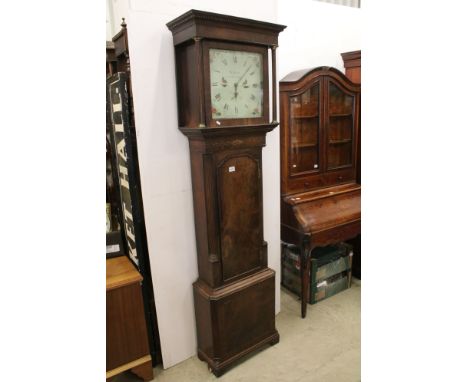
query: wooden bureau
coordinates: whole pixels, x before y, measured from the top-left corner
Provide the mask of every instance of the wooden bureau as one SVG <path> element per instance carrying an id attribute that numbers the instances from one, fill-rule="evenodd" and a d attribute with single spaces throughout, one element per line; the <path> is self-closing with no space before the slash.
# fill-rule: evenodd
<path id="1" fill-rule="evenodd" d="M 360 85 L 352 82 L 337 69 L 328 67 L 319 67 L 292 72 L 280 81 L 281 129 L 280 133 L 281 149 L 281 238 L 283 242 L 299 246 L 301 255 L 302 303 L 302 317 L 305 317 L 310 283 L 310 257 L 312 249 L 352 239 L 360 234 L 361 208 L 361 186 L 357 182 L 358 141 L 360 121 Z"/>
<path id="2" fill-rule="evenodd" d="M 141 285 L 142 277 L 125 255 L 106 260 L 106 376 L 108 380 L 114 376 L 125 371 L 130 370 L 145 381 L 149 381 L 153 379 L 152 361 L 149 350 L 147 328 L 144 313 Z"/>

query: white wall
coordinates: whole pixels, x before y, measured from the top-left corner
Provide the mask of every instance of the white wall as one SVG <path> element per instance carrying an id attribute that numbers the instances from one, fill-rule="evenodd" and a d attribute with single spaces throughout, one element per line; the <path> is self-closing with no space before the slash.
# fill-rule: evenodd
<path id="1" fill-rule="evenodd" d="M 280 36 L 278 54 L 280 59 L 278 63 L 278 76 L 279 80 L 292 71 L 307 68 L 312 68 L 318 66 L 332 66 L 344 71 L 341 53 L 361 49 L 361 9 L 325 3 L 317 1 L 303 0 L 294 0 L 294 6 L 291 0 L 277 0 L 278 8 L 278 23 L 289 26 Z"/>
<path id="2" fill-rule="evenodd" d="M 192 8 L 284 24 L 289 26 L 280 36 L 278 55 L 278 79 L 293 70 L 320 65 L 331 65 L 342 68 L 340 52 L 359 49 L 358 17 L 359 11 L 351 8 L 306 1 L 296 1 L 293 8 L 290 1 L 280 0 L 238 0 L 234 2 L 221 2 L 217 0 L 154 1 L 148 0 L 109 0 L 111 5 L 118 4 L 113 13 L 115 20 L 109 20 L 119 32 L 120 17 L 126 17 L 128 27 L 138 148 L 142 188 L 148 242 L 164 368 L 169 367 L 196 354 L 196 335 L 192 289 L 192 284 L 197 278 L 196 251 L 188 141 L 186 137 L 178 131 L 174 57 L 171 32 L 165 27 L 167 22 Z M 263 156 L 264 235 L 268 245 L 268 264 L 277 272 L 276 283 L 276 313 L 280 307 L 280 207 L 279 128 L 268 134 Z"/>

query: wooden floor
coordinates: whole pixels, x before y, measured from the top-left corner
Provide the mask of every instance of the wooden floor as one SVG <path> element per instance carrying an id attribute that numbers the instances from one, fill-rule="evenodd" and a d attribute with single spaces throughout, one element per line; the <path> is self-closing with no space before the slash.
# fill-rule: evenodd
<path id="1" fill-rule="evenodd" d="M 276 318 L 276 323 L 280 336 L 280 341 L 277 345 L 260 351 L 229 371 L 219 378 L 209 373 L 206 364 L 198 360 L 196 356 L 164 371 L 160 366 L 154 369 L 154 382 L 200 382 L 209 381 L 232 382 L 250 381 L 261 382 L 355 382 L 360 381 L 360 309 L 361 303 L 360 282 L 354 282 L 351 288 L 315 305 L 309 305 L 306 319 L 300 319 L 300 302 L 297 297 L 282 288 L 281 295 L 281 312 Z M 115 378 L 113 382 L 137 382 L 138 378 L 125 374 Z"/>

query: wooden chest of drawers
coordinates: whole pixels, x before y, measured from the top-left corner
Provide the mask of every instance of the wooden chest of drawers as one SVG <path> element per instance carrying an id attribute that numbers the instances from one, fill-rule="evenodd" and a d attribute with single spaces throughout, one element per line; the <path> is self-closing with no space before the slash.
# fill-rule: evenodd
<path id="1" fill-rule="evenodd" d="M 106 379 L 110 378 L 129 369 L 145 381 L 149 381 L 153 379 L 152 361 L 149 349 L 146 323 L 144 313 L 141 285 L 142 277 L 134 267 L 126 255 L 106 260 Z"/>

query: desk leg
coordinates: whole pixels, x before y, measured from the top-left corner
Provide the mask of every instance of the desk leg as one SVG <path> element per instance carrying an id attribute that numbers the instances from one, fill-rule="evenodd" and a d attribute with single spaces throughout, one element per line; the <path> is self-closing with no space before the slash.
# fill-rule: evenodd
<path id="1" fill-rule="evenodd" d="M 311 251 L 310 240 L 306 239 L 302 242 L 301 251 L 301 279 L 302 283 L 301 298 L 301 312 L 302 318 L 306 318 L 307 309 L 307 305 L 309 300 L 310 286 L 310 259 Z"/>

